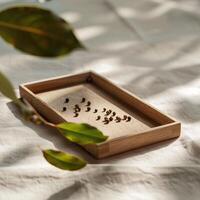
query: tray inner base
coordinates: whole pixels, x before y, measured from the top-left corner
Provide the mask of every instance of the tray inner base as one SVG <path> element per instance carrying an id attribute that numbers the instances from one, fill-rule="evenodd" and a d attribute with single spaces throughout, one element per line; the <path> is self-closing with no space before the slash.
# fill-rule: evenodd
<path id="1" fill-rule="evenodd" d="M 128 108 L 124 105 L 102 90 L 96 86 L 88 83 L 84 83 L 79 85 L 58 89 L 39 93 L 35 95 L 44 102 L 48 104 L 48 106 L 55 110 L 67 121 L 82 123 L 88 123 L 100 129 L 104 134 L 108 135 L 110 139 L 116 138 L 121 136 L 137 134 L 145 131 L 153 127 L 156 127 L 158 124 L 145 116 L 144 114 L 138 112 L 136 109 Z M 102 122 L 106 114 L 102 112 L 103 108 L 110 109 L 114 112 L 116 112 L 116 116 L 123 118 L 124 114 L 132 117 L 131 122 L 120 121 L 122 122 L 117 123 L 113 121 L 108 124 L 105 124 Z M 77 103 L 81 109 L 78 117 L 74 117 L 74 108 Z M 87 105 L 86 107 L 87 101 L 91 101 L 90 111 L 86 113 Z M 86 103 L 80 103 L 83 97 L 86 99 Z M 64 113 L 62 110 L 64 106 L 68 109 Z M 70 99 L 68 103 L 64 103 L 66 98 Z M 98 116 L 102 116 L 100 120 L 96 120 Z M 98 111 L 97 113 L 93 113 L 96 108 Z"/>

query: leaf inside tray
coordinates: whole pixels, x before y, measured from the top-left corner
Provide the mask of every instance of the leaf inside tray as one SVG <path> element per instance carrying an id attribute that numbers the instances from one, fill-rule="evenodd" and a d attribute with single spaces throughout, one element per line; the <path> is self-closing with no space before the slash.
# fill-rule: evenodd
<path id="1" fill-rule="evenodd" d="M 82 145 L 88 144 L 92 144 L 104 142 L 108 137 L 109 136 L 106 136 L 99 130 L 95 127 L 92 126 L 88 124 L 82 123 L 64 122 L 57 125 L 56 126 L 58 129 L 62 134 L 65 137 L 69 140 L 73 142 L 75 142 Z"/>

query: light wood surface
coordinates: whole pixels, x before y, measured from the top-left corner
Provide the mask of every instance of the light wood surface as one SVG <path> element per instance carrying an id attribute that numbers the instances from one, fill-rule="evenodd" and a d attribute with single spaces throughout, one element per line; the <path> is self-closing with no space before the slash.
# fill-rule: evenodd
<path id="1" fill-rule="evenodd" d="M 111 139 L 129 134 L 137 134 L 144 131 L 149 129 L 149 128 L 154 126 L 152 123 L 144 119 L 137 114 L 137 112 L 130 110 L 116 102 L 114 104 L 112 99 L 107 95 L 99 90 L 94 86 L 90 84 L 83 84 L 81 85 L 50 91 L 37 94 L 37 97 L 41 99 L 51 107 L 61 114 L 65 120 L 68 121 L 82 123 L 87 123 L 91 124 L 96 127 L 109 136 L 109 139 Z M 115 112 L 116 112 L 116 116 L 120 116 L 122 119 L 124 115 L 132 116 L 131 122 L 127 122 L 123 120 L 117 124 L 114 120 L 108 124 L 104 124 L 103 121 L 105 116 L 105 112 L 102 112 L 103 108 L 110 109 Z M 74 117 L 74 112 L 73 107 L 77 104 L 80 106 L 81 110 L 78 117 Z M 91 101 L 90 111 L 86 112 L 87 108 L 85 103 L 80 103 L 83 97 L 85 97 L 87 101 Z M 63 112 L 62 109 L 65 105 L 68 111 Z M 65 98 L 69 98 L 69 103 L 65 103 Z M 97 113 L 93 113 L 95 109 L 99 109 Z M 101 119 L 97 121 L 97 116 L 101 116 Z M 108 117 L 112 115 L 111 113 Z M 112 118 L 115 119 L 115 117 Z"/>
<path id="2" fill-rule="evenodd" d="M 20 92 L 21 96 L 27 99 L 38 111 L 42 115 L 47 118 L 50 122 L 57 123 L 64 121 L 68 121 L 82 123 L 88 123 L 100 129 L 105 134 L 109 136 L 109 139 L 101 144 L 89 145 L 84 146 L 88 151 L 96 157 L 100 158 L 137 148 L 157 142 L 180 136 L 180 123 L 178 122 L 147 104 L 137 97 L 116 86 L 108 80 L 92 72 L 75 75 L 58 77 L 51 79 L 26 84 L 20 86 Z M 103 108 L 109 109 L 122 119 L 124 115 L 131 116 L 131 121 L 127 122 L 123 120 L 117 124 L 114 120 L 115 116 L 109 124 L 104 124 L 103 120 L 105 115 Z M 77 118 L 75 116 L 73 108 L 77 103 L 81 109 L 81 110 Z M 87 101 L 91 102 L 90 111 L 86 113 L 87 107 Z M 86 100 L 86 103 L 81 103 L 83 96 Z M 69 102 L 65 103 L 65 98 L 69 98 Z M 98 115 L 102 118 L 100 120 L 96 120 Z M 63 107 L 66 107 L 67 110 L 63 112 Z M 95 109 L 98 109 L 97 113 L 93 113 Z"/>

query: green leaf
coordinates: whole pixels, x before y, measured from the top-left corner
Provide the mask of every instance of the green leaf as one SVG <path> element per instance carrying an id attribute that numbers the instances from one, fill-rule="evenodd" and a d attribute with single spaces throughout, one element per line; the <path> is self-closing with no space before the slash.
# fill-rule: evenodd
<path id="1" fill-rule="evenodd" d="M 87 162 L 83 160 L 70 154 L 65 153 L 63 152 L 50 149 L 45 149 L 47 150 L 43 150 L 43 154 L 46 160 L 51 164 L 58 168 L 65 170 L 69 170 L 71 171 L 80 169 L 86 166 Z"/>
<path id="2" fill-rule="evenodd" d="M 18 101 L 16 94 L 13 87 L 11 83 L 8 79 L 4 74 L 0 72 L 0 92 L 4 95 L 10 99 L 14 101 Z"/>
<path id="3" fill-rule="evenodd" d="M 71 141 L 82 145 L 89 144 L 99 143 L 104 141 L 109 137 L 104 135 L 103 134 L 101 131 L 94 127 L 87 124 L 81 123 L 83 124 L 68 122 L 64 122 L 57 125 L 56 126 L 58 129 L 63 135 L 65 137 Z"/>
<path id="4" fill-rule="evenodd" d="M 0 36 L 6 41 L 11 44 L 18 49 L 25 52 L 29 54 L 40 56 L 49 57 L 54 57 L 62 55 L 67 54 L 78 48 L 83 48 L 82 44 L 79 41 L 74 34 L 72 29 L 68 23 L 50 11 L 48 10 L 37 7 L 25 6 L 18 6 L 16 7 L 9 8 L 0 12 Z"/>
<path id="5" fill-rule="evenodd" d="M 2 94 L 10 99 L 18 106 L 22 113 L 25 118 L 28 119 L 33 116 L 34 113 L 32 109 L 31 109 L 20 100 L 17 97 L 13 87 L 11 83 L 7 77 L 1 72 L 0 73 L 0 93 L 2 93 Z"/>

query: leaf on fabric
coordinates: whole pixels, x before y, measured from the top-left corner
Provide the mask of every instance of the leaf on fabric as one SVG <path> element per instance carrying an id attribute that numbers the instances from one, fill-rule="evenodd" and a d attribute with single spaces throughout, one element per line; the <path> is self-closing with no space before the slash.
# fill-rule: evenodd
<path id="1" fill-rule="evenodd" d="M 48 162 L 54 166 L 63 170 L 69 170 L 71 171 L 78 170 L 86 166 L 87 162 L 73 155 L 59 151 L 50 149 L 45 149 L 47 150 L 43 150 L 43 154 L 45 158 Z"/>
<path id="2" fill-rule="evenodd" d="M 0 73 L 0 92 L 4 95 L 10 99 L 14 101 L 17 101 L 18 100 L 15 92 L 13 86 L 7 77 L 1 72 Z"/>

